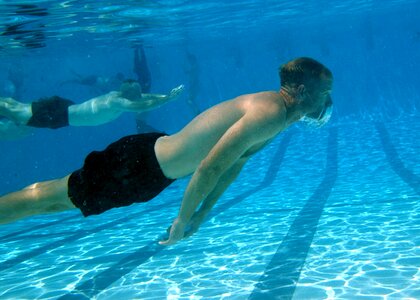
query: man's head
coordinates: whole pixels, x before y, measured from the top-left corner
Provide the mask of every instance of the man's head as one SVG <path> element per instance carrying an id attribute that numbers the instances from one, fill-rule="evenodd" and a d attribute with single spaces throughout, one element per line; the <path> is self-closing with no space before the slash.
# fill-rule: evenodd
<path id="1" fill-rule="evenodd" d="M 332 87 L 333 77 L 331 71 L 319 62 L 310 58 L 302 57 L 293 60 L 281 66 L 279 72 L 281 83 L 281 88 L 285 90 L 290 94 L 297 99 L 303 112 L 305 117 L 316 121 L 321 125 L 325 124 L 328 120 L 331 113 L 332 105 L 332 100 L 330 95 Z"/>
<path id="2" fill-rule="evenodd" d="M 313 59 L 305 57 L 301 57 L 293 60 L 285 64 L 280 67 L 279 73 L 281 80 L 281 85 L 284 86 L 296 87 L 300 85 L 304 85 L 308 88 L 316 88 L 320 82 L 324 80 L 328 80 L 332 81 L 332 74 L 330 70 L 323 65 L 317 61 Z"/>
<path id="3" fill-rule="evenodd" d="M 128 99 L 132 101 L 136 101 L 140 100 L 142 96 L 141 94 L 142 92 L 140 84 L 137 81 L 128 79 L 130 80 L 126 80 L 121 84 L 120 91 L 122 97 Z"/>

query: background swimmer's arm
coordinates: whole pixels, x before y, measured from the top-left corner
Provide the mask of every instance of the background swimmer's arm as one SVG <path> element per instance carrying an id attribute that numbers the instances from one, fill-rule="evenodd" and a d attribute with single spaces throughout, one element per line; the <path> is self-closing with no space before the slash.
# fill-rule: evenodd
<path id="1" fill-rule="evenodd" d="M 168 98 L 172 99 L 177 97 L 184 91 L 185 87 L 184 85 L 179 85 L 171 90 L 169 94 L 165 95 L 166 94 L 150 94 L 142 93 L 142 99 L 149 99 L 164 98 Z"/>
<path id="2" fill-rule="evenodd" d="M 200 225 L 217 202 L 220 197 L 224 192 L 237 177 L 248 159 L 248 157 L 240 160 L 235 164 L 221 176 L 217 184 L 207 197 L 203 201 L 198 211 L 194 213 L 192 217 L 189 225 L 190 227 L 186 233 L 185 232 L 185 237 L 188 237 L 194 234 L 198 230 Z"/>
<path id="3" fill-rule="evenodd" d="M 121 101 L 121 110 L 128 111 L 132 111 L 139 112 L 148 111 L 159 107 L 175 99 L 182 93 L 184 89 L 184 85 L 181 85 L 173 89 L 172 89 L 170 93 L 166 95 L 164 94 L 142 94 L 142 98 L 137 101 L 131 101 L 124 98 L 119 98 L 124 100 Z"/>

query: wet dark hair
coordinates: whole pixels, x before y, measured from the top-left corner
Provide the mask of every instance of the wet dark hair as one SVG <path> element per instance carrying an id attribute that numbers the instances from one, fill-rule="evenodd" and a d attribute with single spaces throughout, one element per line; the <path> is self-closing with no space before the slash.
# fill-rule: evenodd
<path id="1" fill-rule="evenodd" d="M 141 92 L 141 86 L 136 80 L 128 79 L 121 84 L 120 88 L 121 96 L 130 100 L 135 101 L 139 100 L 142 96 Z"/>
<path id="2" fill-rule="evenodd" d="M 311 58 L 304 57 L 300 57 L 289 62 L 281 66 L 279 70 L 279 74 L 281 82 L 281 86 L 289 86 L 293 87 L 298 86 L 302 84 L 311 88 L 316 86 L 321 80 L 326 79 L 333 79 L 332 73 L 329 69 L 322 64 L 315 60 Z"/>
<path id="3" fill-rule="evenodd" d="M 137 80 L 131 79 L 130 78 L 128 79 L 123 80 L 123 83 L 138 83 L 138 81 Z"/>

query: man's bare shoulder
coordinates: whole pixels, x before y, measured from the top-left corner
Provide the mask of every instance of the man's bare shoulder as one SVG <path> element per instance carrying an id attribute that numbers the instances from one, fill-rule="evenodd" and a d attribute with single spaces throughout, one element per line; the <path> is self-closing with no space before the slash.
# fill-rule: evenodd
<path id="1" fill-rule="evenodd" d="M 265 91 L 256 93 L 243 95 L 237 98 L 242 101 L 247 113 L 258 114 L 262 114 L 268 118 L 272 117 L 276 118 L 284 116 L 286 111 L 284 102 L 282 98 L 278 92 L 269 91 Z"/>
<path id="2" fill-rule="evenodd" d="M 247 128 L 255 128 L 258 132 L 259 138 L 266 139 L 271 138 L 285 128 L 286 116 L 286 110 L 284 102 L 279 93 L 267 91 L 269 92 L 260 92 L 252 94 L 243 95 L 237 98 L 240 101 L 245 113 L 243 120 L 249 127 Z"/>

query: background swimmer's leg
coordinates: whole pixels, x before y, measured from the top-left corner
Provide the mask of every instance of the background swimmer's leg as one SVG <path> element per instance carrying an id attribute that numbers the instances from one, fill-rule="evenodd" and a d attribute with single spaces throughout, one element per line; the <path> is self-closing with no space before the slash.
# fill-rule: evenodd
<path id="1" fill-rule="evenodd" d="M 12 98 L 6 98 L 0 97 L 0 116 L 3 116 L 11 120 L 17 124 L 22 125 L 26 125 L 27 122 L 32 115 L 31 107 L 31 103 L 24 103 L 17 101 Z"/>

